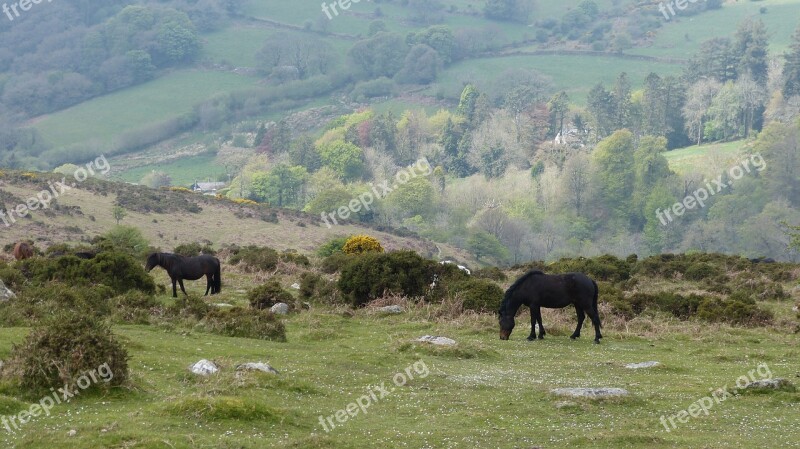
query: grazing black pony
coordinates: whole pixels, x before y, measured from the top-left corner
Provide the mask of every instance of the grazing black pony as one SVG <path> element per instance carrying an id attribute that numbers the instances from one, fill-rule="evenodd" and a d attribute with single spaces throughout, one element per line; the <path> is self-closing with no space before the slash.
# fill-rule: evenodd
<path id="1" fill-rule="evenodd" d="M 172 281 L 173 293 L 173 297 L 177 297 L 176 282 L 179 283 L 181 290 L 186 295 L 183 280 L 196 280 L 205 275 L 207 279 L 207 289 L 204 295 L 208 295 L 210 290 L 212 295 L 220 293 L 221 289 L 221 268 L 220 261 L 215 257 L 208 255 L 202 255 L 195 257 L 185 257 L 180 255 L 168 253 L 153 253 L 148 257 L 145 268 L 149 273 L 154 267 L 159 266 L 165 269 L 169 275 Z"/>
<path id="2" fill-rule="evenodd" d="M 600 330 L 601 325 L 597 308 L 598 292 L 597 284 L 591 279 L 582 273 L 571 273 L 556 275 L 547 275 L 540 271 L 530 271 L 518 279 L 506 292 L 499 310 L 500 340 L 508 340 L 515 325 L 515 315 L 522 304 L 528 305 L 531 312 L 531 331 L 528 341 L 536 339 L 535 327 L 538 322 L 540 332 L 538 338 L 543 340 L 545 333 L 542 323 L 540 308 L 563 308 L 571 304 L 575 306 L 578 320 L 578 324 L 570 339 L 578 338 L 586 315 L 590 317 L 595 329 L 595 343 L 599 343 L 602 336 Z"/>

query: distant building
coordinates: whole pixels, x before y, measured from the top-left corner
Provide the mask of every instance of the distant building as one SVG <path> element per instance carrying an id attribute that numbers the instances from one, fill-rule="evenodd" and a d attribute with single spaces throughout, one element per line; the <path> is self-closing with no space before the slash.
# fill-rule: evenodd
<path id="1" fill-rule="evenodd" d="M 207 193 L 215 194 L 219 190 L 225 187 L 227 183 L 221 182 L 201 182 L 195 181 L 193 185 L 190 187 L 192 191 L 206 194 Z"/>

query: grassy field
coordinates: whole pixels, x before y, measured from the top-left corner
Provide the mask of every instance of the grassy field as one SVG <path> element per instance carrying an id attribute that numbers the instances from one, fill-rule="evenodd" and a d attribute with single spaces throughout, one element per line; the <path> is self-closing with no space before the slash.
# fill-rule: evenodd
<path id="1" fill-rule="evenodd" d="M 731 142 L 697 145 L 671 151 L 664 153 L 665 158 L 667 159 L 672 170 L 680 174 L 685 175 L 691 172 L 699 172 L 706 175 L 715 175 L 728 168 L 733 164 L 738 162 L 737 157 L 748 147 L 748 143 L 744 141 L 733 141 Z"/>
<path id="2" fill-rule="evenodd" d="M 706 12 L 700 15 L 685 17 L 678 15 L 669 21 L 665 20 L 662 27 L 655 31 L 655 36 L 652 46 L 630 49 L 627 53 L 686 58 L 696 52 L 703 41 L 720 37 L 733 37 L 739 23 L 749 17 L 756 18 L 763 21 L 769 33 L 770 49 L 775 54 L 779 54 L 787 49 L 792 35 L 800 24 L 797 14 L 797 2 L 790 0 L 766 0 L 757 2 L 726 2 L 723 8 Z M 758 11 L 764 6 L 768 11 L 763 15 Z"/>
<path id="3" fill-rule="evenodd" d="M 212 181 L 216 180 L 216 175 L 224 174 L 225 170 L 224 167 L 214 166 L 213 163 L 215 159 L 215 155 L 199 155 L 194 157 L 182 158 L 170 163 L 155 165 L 151 165 L 133 168 L 121 174 L 120 178 L 125 181 L 130 182 L 138 182 L 144 176 L 154 170 L 162 171 L 170 175 L 172 181 L 172 185 L 188 187 L 196 180 L 202 181 L 206 181 L 208 177 L 213 177 Z"/>
<path id="4" fill-rule="evenodd" d="M 637 87 L 641 85 L 648 74 L 653 71 L 661 75 L 680 74 L 681 65 L 628 60 L 612 57 L 600 57 L 580 55 L 572 56 L 536 55 L 538 56 L 518 56 L 496 57 L 471 60 L 457 63 L 447 68 L 440 76 L 435 85 L 426 91 L 431 95 L 440 92 L 449 97 L 458 98 L 466 81 L 475 82 L 479 88 L 485 89 L 489 87 L 508 69 L 532 69 L 551 77 L 556 90 L 565 90 L 570 96 L 572 102 L 581 105 L 585 104 L 587 94 L 596 83 L 603 82 L 609 89 L 620 73 L 626 72 L 633 85 Z"/>
<path id="5" fill-rule="evenodd" d="M 510 342 L 499 342 L 493 314 L 464 316 L 456 319 L 436 319 L 431 310 L 419 306 L 400 316 L 382 316 L 369 310 L 359 310 L 351 318 L 341 310 L 316 305 L 310 311 L 292 315 L 286 320 L 288 341 L 283 343 L 217 336 L 170 326 L 122 326 L 114 328 L 129 349 L 132 378 L 129 387 L 106 396 L 86 396 L 55 407 L 50 416 L 35 418 L 14 435 L 0 429 L 0 438 L 7 447 L 44 448 L 395 448 L 550 448 L 795 447 L 800 436 L 800 393 L 746 394 L 714 405 L 707 416 L 701 415 L 668 432 L 659 419 L 686 409 L 714 389 L 733 386 L 737 380 L 764 362 L 773 376 L 797 380 L 798 339 L 781 326 L 765 329 L 743 329 L 650 317 L 623 324 L 607 322 L 603 344 L 593 345 L 587 335 L 575 342 L 566 337 L 574 325 L 573 311 L 543 311 L 549 334 L 544 341 L 527 342 L 527 314 L 522 316 Z M 553 387 L 619 387 L 631 391 L 628 398 L 598 401 L 564 400 L 549 393 Z M 368 408 L 326 434 L 319 416 L 330 416 L 372 390 L 378 398 Z M 221 294 L 212 301 L 242 305 L 244 290 L 252 285 L 252 278 L 236 273 L 227 277 Z M 8 357 L 12 344 L 22 341 L 26 328 L 4 328 L 0 330 L 0 358 Z M 280 375 L 233 373 L 237 363 L 266 361 L 280 371 Z M 214 360 L 223 370 L 206 379 L 189 374 L 187 367 L 203 358 Z M 440 349 L 412 341 L 424 335 L 443 335 L 457 340 L 457 347 Z M 4 390 L 0 403 L 20 407 L 39 399 Z M 625 364 L 652 360 L 663 363 L 658 368 L 627 370 Z M 415 376 L 401 387 L 393 383 L 398 372 Z M 201 282 L 189 283 L 190 293 L 201 293 Z M 168 280 L 160 269 L 154 273 L 159 284 Z M 380 398 L 375 387 L 383 385 L 388 394 Z M 788 302 L 775 307 L 788 314 Z"/>
<path id="6" fill-rule="evenodd" d="M 147 83 L 97 98 L 62 111 L 43 117 L 36 121 L 34 127 L 39 130 L 47 141 L 58 147 L 82 142 L 93 141 L 108 143 L 121 134 L 191 111 L 193 106 L 219 92 L 225 92 L 252 86 L 256 79 L 225 72 L 215 72 L 192 70 L 182 70 L 162 77 Z"/>

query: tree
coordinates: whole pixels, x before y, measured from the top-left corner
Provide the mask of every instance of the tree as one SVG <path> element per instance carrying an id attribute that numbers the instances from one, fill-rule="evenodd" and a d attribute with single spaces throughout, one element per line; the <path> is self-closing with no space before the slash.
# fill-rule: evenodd
<path id="1" fill-rule="evenodd" d="M 551 134 L 564 133 L 564 123 L 566 115 L 569 113 L 569 104 L 570 100 L 569 97 L 565 91 L 561 91 L 550 99 L 547 105 L 550 112 L 551 122 L 550 120 Z"/>
<path id="2" fill-rule="evenodd" d="M 297 78 L 304 79 L 314 75 L 328 73 L 334 65 L 333 49 L 329 43 L 323 39 L 313 38 L 306 35 L 281 32 L 269 37 L 262 48 L 256 56 L 258 67 L 267 74 L 273 74 L 275 70 L 290 68 L 296 71 Z"/>
<path id="3" fill-rule="evenodd" d="M 167 174 L 163 172 L 154 170 L 147 174 L 140 180 L 140 184 L 144 185 L 151 188 L 155 188 L 166 187 L 171 185 L 171 177 Z"/>
<path id="4" fill-rule="evenodd" d="M 481 260 L 486 257 L 493 258 L 498 261 L 502 261 L 508 258 L 508 249 L 494 236 L 485 231 L 479 230 L 471 233 L 467 240 L 467 248 L 474 253 L 477 259 Z"/>
<path id="5" fill-rule="evenodd" d="M 770 174 L 766 179 L 772 198 L 784 198 L 796 207 L 800 204 L 800 131 L 797 125 L 788 125 L 778 122 L 774 122 L 764 128 L 755 144 L 755 151 L 762 156 Z"/>
<path id="6" fill-rule="evenodd" d="M 355 145 L 340 140 L 323 145 L 318 149 L 323 165 L 327 166 L 334 170 L 343 180 L 353 180 L 358 179 L 362 176 L 364 168 L 363 157 L 363 151 Z"/>
<path id="7" fill-rule="evenodd" d="M 423 44 L 435 49 L 441 59 L 442 63 L 446 65 L 452 62 L 455 56 L 456 42 L 452 31 L 449 26 L 441 25 L 435 25 L 427 28 L 416 33 L 411 33 L 407 36 L 406 40 L 409 45 Z"/>
<path id="8" fill-rule="evenodd" d="M 687 132 L 691 135 L 696 137 L 696 142 L 698 146 L 702 143 L 705 127 L 705 120 L 714 98 L 722 87 L 720 83 L 712 79 L 703 79 L 694 84 L 690 89 L 687 101 L 682 111 L 685 120 Z"/>
<path id="9" fill-rule="evenodd" d="M 409 50 L 405 40 L 402 36 L 396 33 L 379 32 L 373 37 L 359 41 L 349 50 L 348 56 L 353 65 L 361 72 L 362 76 L 371 79 L 379 78 L 383 76 L 391 78 L 402 68 Z"/>
<path id="10" fill-rule="evenodd" d="M 268 172 L 254 175 L 252 181 L 252 194 L 257 200 L 266 202 L 279 208 L 294 205 L 299 205 L 303 198 L 302 193 L 302 189 L 306 182 L 308 177 L 308 173 L 305 167 L 297 166 L 291 167 L 284 164 L 278 164 Z"/>
<path id="11" fill-rule="evenodd" d="M 738 137 L 741 123 L 741 100 L 734 82 L 728 80 L 721 88 L 712 101 L 708 111 L 710 121 L 706 124 L 706 136 L 716 139 L 726 140 L 733 137 Z"/>
<path id="12" fill-rule="evenodd" d="M 739 24 L 737 31 L 734 38 L 733 50 L 735 54 L 739 56 L 737 72 L 739 77 L 747 75 L 758 85 L 764 87 L 766 86 L 768 74 L 768 47 L 769 43 L 766 29 L 763 22 L 759 19 L 748 18 Z"/>
<path id="13" fill-rule="evenodd" d="M 722 83 L 736 79 L 738 75 L 737 70 L 740 60 L 733 47 L 733 44 L 729 38 L 713 38 L 702 43 L 699 50 L 687 65 L 686 76 L 689 82 L 693 83 L 705 78 L 712 78 Z"/>
<path id="14" fill-rule="evenodd" d="M 651 192 L 656 185 L 663 182 L 673 174 L 669 167 L 669 163 L 663 155 L 667 150 L 667 141 L 665 137 L 643 136 L 639 141 L 634 154 L 634 190 L 631 210 L 635 213 L 634 224 L 639 229 L 646 224 L 646 215 L 651 212 L 645 210 L 645 204 Z"/>
<path id="15" fill-rule="evenodd" d="M 599 196 L 613 216 L 620 218 L 628 218 L 630 210 L 630 199 L 632 195 L 635 180 L 634 171 L 634 151 L 633 134 L 627 130 L 620 130 L 599 143 L 593 154 L 593 158 L 596 165 L 599 185 Z"/>
<path id="16" fill-rule="evenodd" d="M 784 55 L 785 63 L 783 71 L 784 80 L 783 93 L 786 98 L 798 95 L 800 95 L 800 26 L 794 33 L 789 49 L 789 52 Z"/>
<path id="17" fill-rule="evenodd" d="M 577 215 L 580 216 L 585 202 L 590 180 L 590 162 L 588 157 L 582 153 L 578 153 L 564 161 L 563 176 L 564 189 L 567 193 L 570 203 L 575 209 Z"/>
<path id="18" fill-rule="evenodd" d="M 435 80 L 442 65 L 441 59 L 437 51 L 425 44 L 416 44 L 409 52 L 405 59 L 402 69 L 395 75 L 395 79 L 400 83 L 405 84 L 429 84 Z"/>
<path id="19" fill-rule="evenodd" d="M 597 137 L 601 139 L 609 135 L 615 130 L 614 126 L 616 118 L 615 101 L 611 92 L 607 91 L 602 83 L 598 83 L 590 91 L 588 95 L 587 102 L 588 109 L 595 123 Z"/>
<path id="20" fill-rule="evenodd" d="M 122 221 L 127 214 L 127 211 L 122 207 L 118 205 L 117 205 L 112 208 L 112 213 L 117 225 L 119 226 L 121 219 Z"/>

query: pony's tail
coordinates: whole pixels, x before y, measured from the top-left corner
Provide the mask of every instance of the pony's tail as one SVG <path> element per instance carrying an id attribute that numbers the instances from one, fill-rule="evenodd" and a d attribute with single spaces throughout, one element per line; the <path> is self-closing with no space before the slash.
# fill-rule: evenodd
<path id="1" fill-rule="evenodd" d="M 593 279 L 592 282 L 594 286 L 593 304 L 592 304 L 595 315 L 599 318 L 598 303 L 599 292 L 599 288 L 597 284 Z M 602 325 L 599 326 L 602 327 Z"/>
<path id="2" fill-rule="evenodd" d="M 216 271 L 214 277 L 214 288 L 217 294 L 221 292 L 221 264 L 218 262 L 216 269 Z"/>

